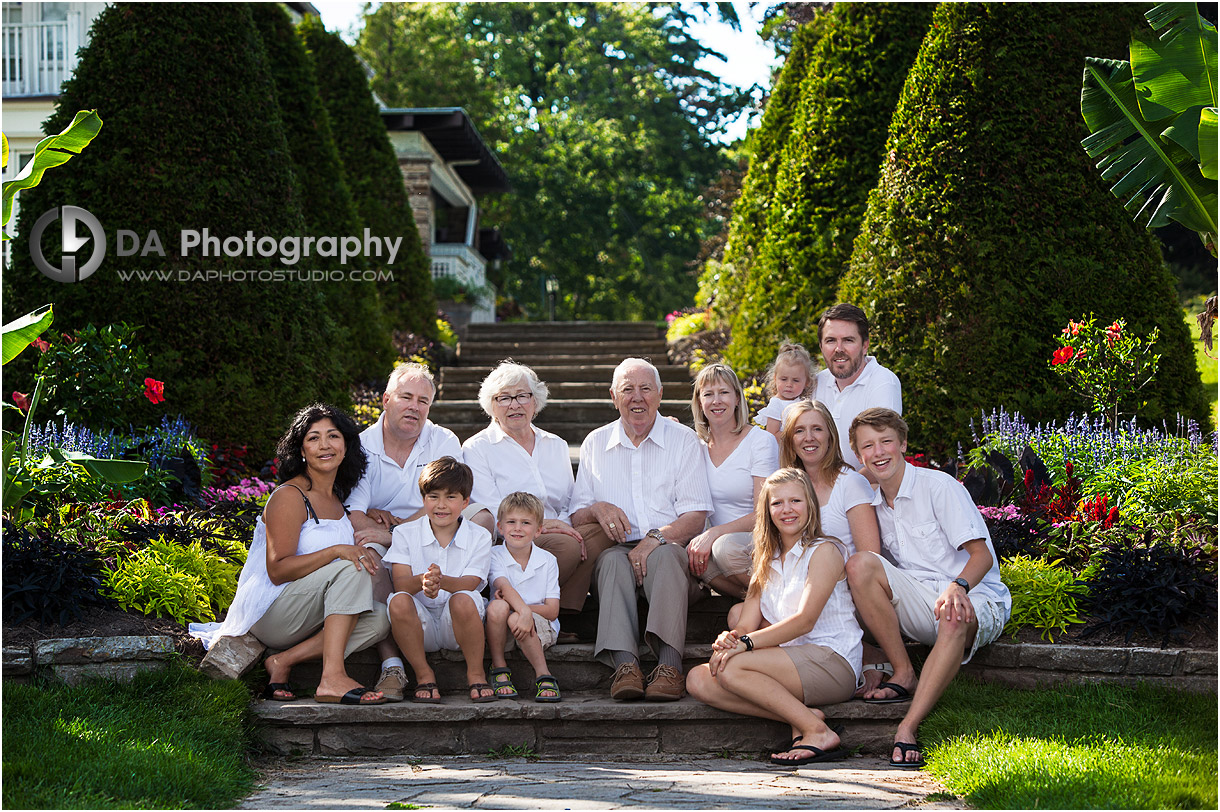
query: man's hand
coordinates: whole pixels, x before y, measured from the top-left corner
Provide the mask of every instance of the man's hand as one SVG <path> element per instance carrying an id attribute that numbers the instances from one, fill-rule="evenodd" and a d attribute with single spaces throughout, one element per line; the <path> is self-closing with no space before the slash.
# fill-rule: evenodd
<path id="1" fill-rule="evenodd" d="M 622 543 L 626 541 L 631 530 L 631 526 L 624 511 L 609 502 L 596 502 L 590 508 L 594 518 L 602 528 L 608 538 L 615 543 Z"/>
<path id="2" fill-rule="evenodd" d="M 975 621 L 975 613 L 971 602 L 964 588 L 953 581 L 948 586 L 939 597 L 934 606 L 934 617 L 938 620 L 948 620 L 969 623 Z"/>
<path id="3" fill-rule="evenodd" d="M 397 517 L 386 510 L 371 508 L 365 511 L 366 515 L 380 526 L 390 529 L 406 521 Z"/>
<path id="4" fill-rule="evenodd" d="M 661 544 L 653 536 L 645 536 L 628 554 L 628 558 L 631 563 L 637 587 L 642 585 L 647 572 L 647 557 Z"/>
<path id="5" fill-rule="evenodd" d="M 371 543 L 383 545 L 387 547 L 391 546 L 392 542 L 392 530 L 386 529 L 379 525 L 375 525 L 355 532 L 354 537 L 357 545 L 363 546 Z"/>

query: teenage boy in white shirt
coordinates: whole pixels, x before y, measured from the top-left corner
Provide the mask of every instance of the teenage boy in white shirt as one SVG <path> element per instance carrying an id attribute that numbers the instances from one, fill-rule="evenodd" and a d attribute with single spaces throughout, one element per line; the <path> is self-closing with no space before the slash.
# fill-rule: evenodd
<path id="1" fill-rule="evenodd" d="M 862 694 L 865 702 L 884 704 L 911 701 L 910 709 L 897 727 L 890 766 L 917 768 L 925 763 L 916 732 L 959 669 L 980 647 L 997 639 L 1011 613 L 1011 595 L 1000 579 L 998 560 L 983 518 L 963 485 L 949 475 L 933 469 L 914 467 L 905 461 L 907 425 L 894 410 L 871 407 L 855 417 L 850 428 L 851 444 L 880 487 L 873 502 L 880 526 L 882 553 L 858 552 L 847 563 L 849 587 L 860 618 L 894 668 L 889 680 Z M 904 646 L 903 635 L 932 647 L 918 679 Z"/>
<path id="2" fill-rule="evenodd" d="M 541 500 L 529 492 L 517 491 L 503 497 L 498 508 L 498 527 L 505 543 L 492 549 L 489 581 L 494 598 L 487 607 L 486 630 L 492 665 L 490 674 L 496 696 L 515 699 L 518 695 L 504 654 L 514 643 L 520 647 L 536 674 L 534 701 L 544 703 L 560 702 L 561 697 L 557 680 L 550 674 L 544 651 L 556 642 L 559 631 L 558 617 L 560 601 L 559 569 L 556 557 L 533 543 L 541 533 L 544 511 Z"/>
<path id="3" fill-rule="evenodd" d="M 387 600 L 392 635 L 412 668 L 417 682 L 412 701 L 437 705 L 441 700 L 434 673 L 425 654 L 442 649 L 461 650 L 466 663 L 468 688 L 472 702 L 488 702 L 497 700 L 483 669 L 485 602 L 481 594 L 490 564 L 492 541 L 488 531 L 461 516 L 468 504 L 473 478 L 469 467 L 451 457 L 442 457 L 424 467 L 419 481 L 426 517 L 394 527 L 391 549 L 382 561 L 391 565 L 394 590 Z"/>

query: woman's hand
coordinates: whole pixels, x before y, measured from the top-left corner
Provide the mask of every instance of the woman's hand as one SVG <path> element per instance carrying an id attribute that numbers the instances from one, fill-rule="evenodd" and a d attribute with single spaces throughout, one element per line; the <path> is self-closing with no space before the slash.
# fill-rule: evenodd
<path id="1" fill-rule="evenodd" d="M 746 650 L 745 644 L 739 641 L 733 648 L 723 648 L 715 650 L 709 661 L 709 668 L 713 677 L 717 676 L 720 671 L 724 669 L 730 659 Z"/>
<path id="2" fill-rule="evenodd" d="M 719 635 L 713 645 L 714 650 L 736 649 L 739 639 L 735 631 L 730 630 L 726 630 Z"/>
<path id="3" fill-rule="evenodd" d="M 580 545 L 580 560 L 587 560 L 587 553 L 585 543 L 581 534 L 569 524 L 558 519 L 550 519 L 543 522 L 540 528 L 540 533 L 545 534 L 549 533 L 567 535 L 577 540 Z"/>
<path id="4" fill-rule="evenodd" d="M 701 577 L 706 573 L 714 542 L 722 534 L 717 526 L 707 530 L 694 537 L 687 546 L 689 568 L 692 574 L 697 577 Z"/>
<path id="5" fill-rule="evenodd" d="M 376 553 L 358 545 L 350 544 L 340 544 L 333 548 L 336 553 L 336 558 L 344 559 L 353 562 L 357 569 L 372 574 L 378 570 L 380 565 L 380 557 Z"/>

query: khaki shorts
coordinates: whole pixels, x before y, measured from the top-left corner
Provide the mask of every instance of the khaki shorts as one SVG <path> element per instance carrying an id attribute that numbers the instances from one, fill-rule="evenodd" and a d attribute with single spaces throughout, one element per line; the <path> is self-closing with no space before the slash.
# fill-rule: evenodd
<path id="1" fill-rule="evenodd" d="M 806 707 L 844 702 L 851 698 L 856 688 L 856 677 L 853 669 L 846 659 L 828 647 L 817 644 L 789 645 L 780 648 L 790 657 L 800 676 L 804 696 L 803 701 Z"/>
<path id="2" fill-rule="evenodd" d="M 249 630 L 256 638 L 269 648 L 285 650 L 316 634 L 330 615 L 357 615 L 356 623 L 345 645 L 344 657 L 384 639 L 389 629 L 389 623 L 384 606 L 373 600 L 373 580 L 368 573 L 357 569 L 351 561 L 339 558 L 286 585 L 266 612 Z"/>
<path id="3" fill-rule="evenodd" d="M 931 646 L 935 644 L 938 634 L 939 622 L 932 613 L 940 593 L 931 582 L 919 580 L 894 565 L 882 556 L 877 555 L 882 564 L 893 596 L 891 602 L 895 609 L 902 634 L 915 641 Z M 1006 620 L 1006 612 L 999 604 L 980 595 L 974 595 L 970 597 L 978 624 L 978 629 L 971 647 L 966 651 L 962 664 L 968 663 L 979 648 L 992 642 L 1002 633 Z"/>
<path id="4" fill-rule="evenodd" d="M 423 633 L 425 652 L 434 652 L 440 650 L 461 650 L 454 634 L 450 606 L 453 597 L 460 595 L 467 595 L 473 600 L 478 610 L 480 619 L 485 616 L 486 602 L 479 592 L 461 591 L 450 595 L 450 600 L 445 603 L 443 607 L 432 608 L 422 602 L 421 598 L 408 592 L 394 592 L 386 599 L 387 609 L 392 601 L 400 595 L 413 600 Z"/>
<path id="5" fill-rule="evenodd" d="M 752 568 L 753 541 L 751 532 L 736 532 L 726 534 L 716 539 L 713 543 L 712 549 L 704 575 L 699 579 L 700 583 L 709 584 L 717 577 L 723 576 L 750 575 Z"/>
<path id="6" fill-rule="evenodd" d="M 554 645 L 557 639 L 557 634 L 551 626 L 551 622 L 534 611 L 533 618 L 535 631 L 544 650 Z M 509 632 L 504 647 L 505 653 L 514 650 L 517 646 L 516 638 Z"/>

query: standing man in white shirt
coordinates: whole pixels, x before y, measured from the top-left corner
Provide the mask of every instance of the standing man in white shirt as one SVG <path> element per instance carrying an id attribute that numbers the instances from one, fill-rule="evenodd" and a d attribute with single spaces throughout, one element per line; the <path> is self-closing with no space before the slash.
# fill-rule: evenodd
<path id="1" fill-rule="evenodd" d="M 434 378 L 426 366 L 416 363 L 403 363 L 396 366 L 389 378 L 382 400 L 383 412 L 375 424 L 361 432 L 359 441 L 369 460 L 368 468 L 346 501 L 357 543 L 383 557 L 390 546 L 393 527 L 423 516 L 423 498 L 419 489 L 419 474 L 432 461 L 447 456 L 462 461 L 461 445 L 453 432 L 430 421 L 427 417 L 436 393 Z M 401 701 L 407 681 L 401 658 L 392 638 L 388 637 L 376 645 L 383 662 L 379 688 L 389 701 Z M 387 568 L 381 568 L 375 587 L 375 597 L 384 602 L 391 590 Z M 472 503 L 462 514 L 464 519 L 473 519 L 481 510 L 486 514 L 479 524 L 488 530 L 493 519 L 480 505 Z"/>
<path id="2" fill-rule="evenodd" d="M 879 364 L 874 356 L 869 356 L 869 323 L 864 311 L 855 305 L 840 303 L 829 308 L 821 315 L 818 325 L 818 338 L 825 368 L 817 374 L 814 398 L 827 406 L 836 422 L 843 460 L 876 484 L 850 446 L 849 431 L 853 418 L 863 410 L 874 407 L 887 408 L 902 414 L 901 384 L 896 375 Z"/>
<path id="3" fill-rule="evenodd" d="M 599 618 L 595 650 L 596 658 L 616 669 L 610 692 L 613 699 L 679 700 L 685 692 L 682 659 L 690 595 L 698 586 L 689 574 L 685 545 L 702 530 L 712 503 L 696 434 L 690 429 L 669 419 L 657 419 L 663 392 L 658 371 L 651 363 L 639 358 L 627 358 L 615 370 L 610 394 L 621 418 L 591 432 L 582 444 L 578 472 L 571 501 L 572 523 L 588 543 L 600 530 L 612 545 L 597 558 L 593 571 L 599 598 Z M 645 683 L 639 662 L 637 589 L 641 589 L 649 605 L 645 640 L 660 662 Z"/>
<path id="4" fill-rule="evenodd" d="M 880 485 L 873 502 L 880 528 L 882 554 L 862 550 L 851 557 L 846 566 L 849 587 L 860 619 L 892 664 L 892 677 L 862 694 L 865 702 L 883 704 L 910 702 L 910 708 L 897 727 L 890 764 L 896 767 L 918 768 L 924 766 L 923 749 L 917 738 L 918 729 L 961 666 L 969 661 L 978 648 L 998 638 L 1011 614 L 1012 596 L 1001 580 L 998 562 L 985 522 L 964 486 L 951 476 L 935 469 L 915 467 L 905 461 L 907 425 L 894 410 L 875 408 L 860 412 L 850 428 L 851 443 Z M 917 679 L 903 641 L 903 636 L 932 647 Z"/>

